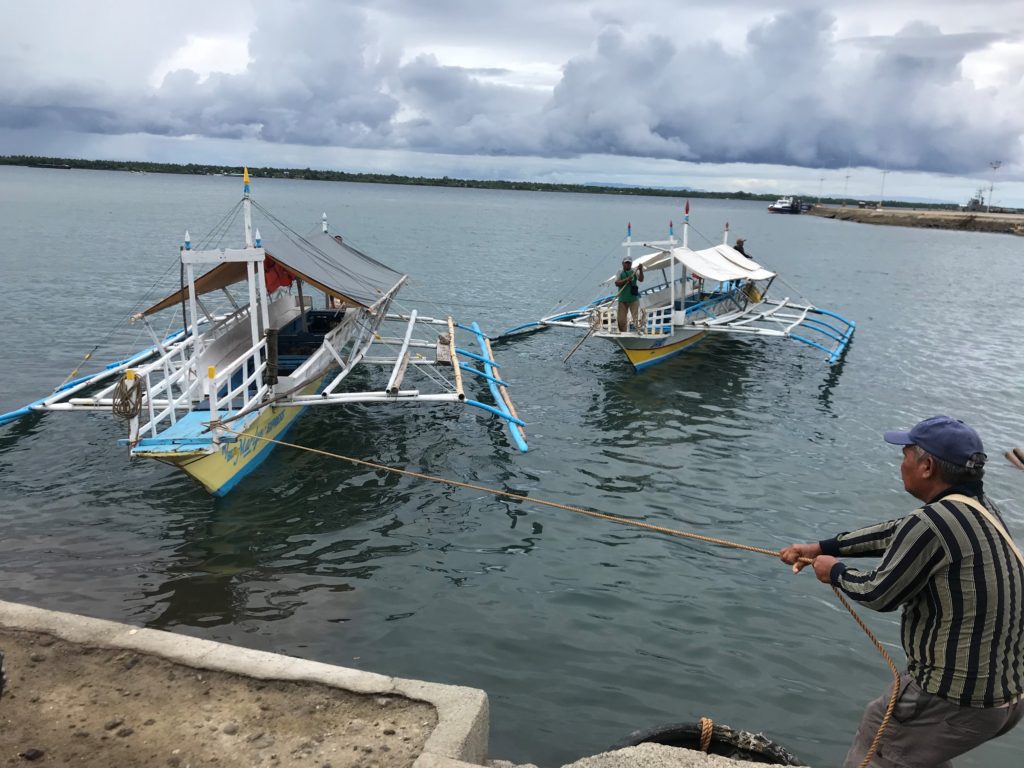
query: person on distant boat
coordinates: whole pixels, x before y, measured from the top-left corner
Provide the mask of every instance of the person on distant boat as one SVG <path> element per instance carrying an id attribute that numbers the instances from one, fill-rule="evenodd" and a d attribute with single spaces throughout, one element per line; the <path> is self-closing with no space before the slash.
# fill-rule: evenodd
<path id="1" fill-rule="evenodd" d="M 962 421 L 939 415 L 921 422 L 907 432 L 885 432 L 885 442 L 902 446 L 901 476 L 907 492 L 925 503 L 906 517 L 853 531 L 814 543 L 790 545 L 780 551 L 780 558 L 798 572 L 809 560 L 818 579 L 863 605 L 882 612 L 902 607 L 902 642 L 907 658 L 907 670 L 901 675 L 899 697 L 871 766 L 951 766 L 951 759 L 1011 730 L 1024 715 L 1024 557 L 1008 535 L 997 510 L 981 486 L 986 458 L 980 436 Z M 843 768 L 860 765 L 886 713 L 891 690 L 868 704 Z M 849 567 L 835 556 L 882 556 L 877 567 L 868 571 Z"/>
<path id="2" fill-rule="evenodd" d="M 632 261 L 628 256 L 622 259 L 622 270 L 615 281 L 615 285 L 618 289 L 617 324 L 620 334 L 626 332 L 628 327 L 628 316 L 632 316 L 634 326 L 640 333 L 639 309 L 640 305 L 639 298 L 640 293 L 638 283 L 644 280 L 643 266 L 639 265 L 636 270 L 632 269 Z"/>
<path id="3" fill-rule="evenodd" d="M 735 243 L 734 249 L 743 255 L 748 258 L 752 258 L 745 250 L 745 240 L 742 238 L 738 238 Z"/>

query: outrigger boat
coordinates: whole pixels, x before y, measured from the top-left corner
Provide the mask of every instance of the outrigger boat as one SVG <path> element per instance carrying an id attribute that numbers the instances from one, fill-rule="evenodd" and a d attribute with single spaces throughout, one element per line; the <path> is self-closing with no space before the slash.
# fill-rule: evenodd
<path id="1" fill-rule="evenodd" d="M 66 382 L 48 396 L 0 417 L 1 425 L 37 412 L 104 411 L 127 418 L 130 456 L 156 459 L 181 469 L 215 495 L 223 495 L 257 467 L 292 424 L 308 407 L 353 404 L 443 403 L 473 406 L 503 419 L 517 448 L 527 451 L 524 433 L 487 339 L 478 326 L 391 310 L 407 276 L 373 259 L 329 232 L 325 213 L 319 231 L 303 236 L 287 227 L 251 198 L 248 170 L 244 171 L 244 194 L 234 213 L 241 209 L 244 226 L 244 247 L 193 249 L 188 232 L 180 251 L 183 286 L 133 318 L 143 323 L 154 343 L 149 348 L 94 373 Z M 391 371 L 382 389 L 352 392 L 346 385 L 354 369 L 376 365 Z M 160 334 L 150 321 L 159 312 L 187 307 L 187 327 L 169 335 Z M 468 398 L 463 386 L 463 374 L 487 383 L 494 405 Z M 275 230 L 265 241 L 251 222 L 254 207 Z M 478 353 L 457 345 L 456 332 L 476 340 Z M 404 381 L 415 376 L 415 387 Z"/>
<path id="2" fill-rule="evenodd" d="M 670 223 L 668 239 L 659 241 L 633 241 L 631 226 L 627 226 L 627 239 L 622 243 L 635 268 L 643 265 L 646 282 L 655 284 L 640 291 L 639 328 L 630 323 L 624 332 L 617 327 L 617 293 L 606 294 L 579 308 L 556 313 L 533 322 L 518 325 L 494 337 L 496 341 L 554 327 L 576 329 L 586 333 L 569 356 L 591 336 L 611 342 L 621 348 L 636 371 L 677 356 L 710 334 L 783 337 L 808 345 L 825 353 L 830 365 L 840 360 L 855 331 L 855 323 L 827 309 L 768 297 L 768 290 L 778 276 L 729 245 L 728 224 L 721 244 L 699 250 L 689 249 L 689 203 L 686 204 L 682 244 L 676 239 Z M 632 249 L 643 248 L 646 252 L 633 259 Z M 604 283 L 615 281 L 614 275 Z"/>

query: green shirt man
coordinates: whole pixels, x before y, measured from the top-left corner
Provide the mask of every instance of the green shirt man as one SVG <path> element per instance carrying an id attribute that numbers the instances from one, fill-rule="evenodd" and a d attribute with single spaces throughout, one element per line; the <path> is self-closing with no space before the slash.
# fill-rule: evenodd
<path id="1" fill-rule="evenodd" d="M 618 289 L 617 324 L 620 333 L 625 333 L 628 328 L 628 317 L 632 315 L 634 327 L 638 332 L 642 332 L 639 319 L 639 308 L 640 308 L 638 283 L 643 281 L 644 277 L 643 266 L 639 264 L 636 270 L 632 269 L 632 260 L 627 256 L 622 262 L 622 270 L 615 281 L 615 285 Z"/>

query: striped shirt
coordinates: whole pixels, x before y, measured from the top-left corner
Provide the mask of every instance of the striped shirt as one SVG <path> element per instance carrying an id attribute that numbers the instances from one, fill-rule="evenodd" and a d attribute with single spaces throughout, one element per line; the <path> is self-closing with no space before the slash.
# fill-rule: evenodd
<path id="1" fill-rule="evenodd" d="M 1024 567 L 996 528 L 977 511 L 962 502 L 942 500 L 955 493 L 975 497 L 1003 523 L 996 507 L 986 498 L 979 483 L 947 489 L 929 503 L 901 519 L 844 533 L 819 543 L 823 554 L 838 556 L 882 556 L 874 570 L 858 570 L 837 562 L 830 574 L 832 584 L 854 600 L 877 611 L 891 611 L 902 605 L 901 635 L 910 673 L 925 691 L 966 707 L 998 707 L 1024 694 Z"/>

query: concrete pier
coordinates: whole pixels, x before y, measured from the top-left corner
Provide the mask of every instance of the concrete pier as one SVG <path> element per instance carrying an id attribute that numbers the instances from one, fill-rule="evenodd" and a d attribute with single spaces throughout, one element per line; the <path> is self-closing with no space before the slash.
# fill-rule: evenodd
<path id="1" fill-rule="evenodd" d="M 220 766 L 291 765 L 410 765 L 419 768 L 463 768 L 483 763 L 488 753 L 488 698 L 482 690 L 391 677 L 175 634 L 0 601 L 0 646 L 7 658 L 8 685 L 0 704 L 0 760 L 40 752 L 48 765 L 206 765 L 214 756 Z M 409 762 L 393 760 L 411 742 L 416 748 Z M 347 722 L 316 722 L 333 713 L 343 714 Z M 44 726 L 55 725 L 66 738 L 46 735 Z M 55 678 L 47 676 L 62 662 L 67 670 Z M 19 738 L 19 719 L 32 719 Z"/>
<path id="2" fill-rule="evenodd" d="M 483 690 L 393 677 L 139 627 L 0 601 L 0 648 L 6 655 L 8 685 L 0 703 L 0 761 L 79 766 L 83 768 L 216 765 L 220 768 L 295 765 L 337 768 L 409 766 L 416 768 L 531 768 L 488 758 L 489 703 Z M 707 768 L 741 763 L 691 750 L 645 744 L 579 760 L 571 768 Z"/>
<path id="3" fill-rule="evenodd" d="M 807 214 L 840 220 L 862 223 L 921 228 L 935 228 L 1020 235 L 1024 235 L 1024 214 L 989 213 L 978 211 L 962 211 L 923 209 L 860 207 L 843 207 L 816 205 L 807 210 Z"/>

